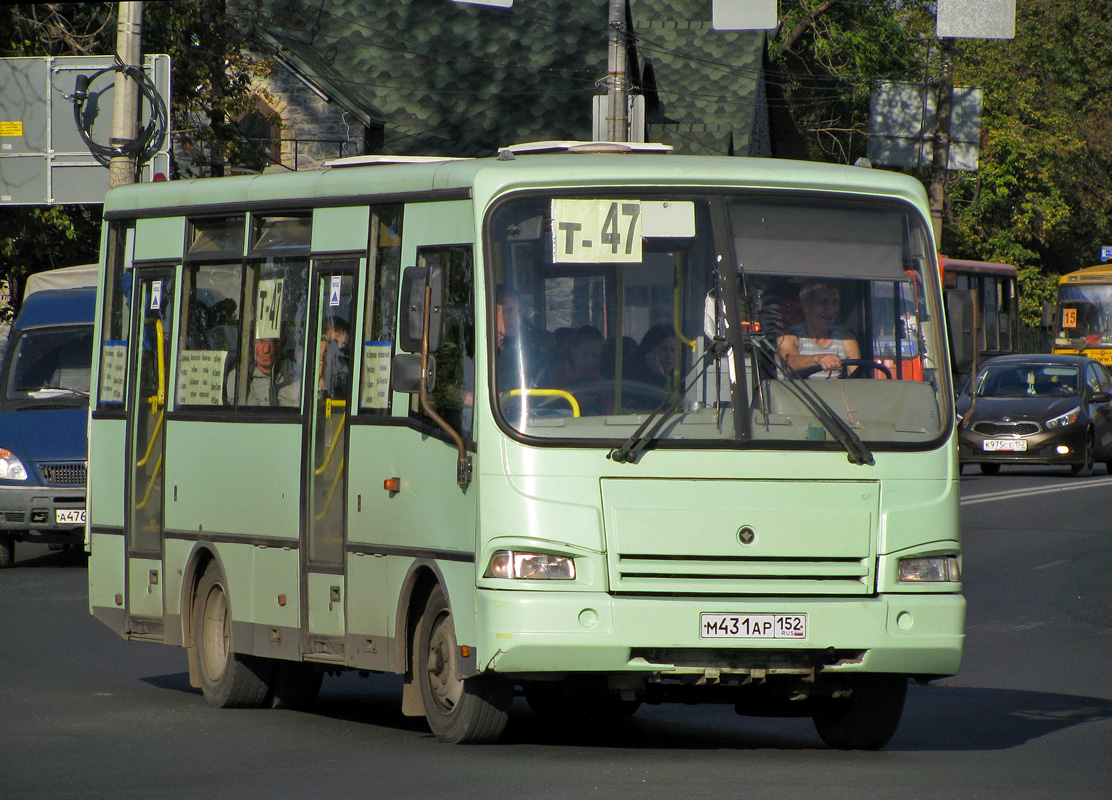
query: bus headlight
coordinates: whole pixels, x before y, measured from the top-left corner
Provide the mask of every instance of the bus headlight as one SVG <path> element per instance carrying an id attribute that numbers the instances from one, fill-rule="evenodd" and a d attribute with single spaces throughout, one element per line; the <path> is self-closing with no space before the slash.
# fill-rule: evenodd
<path id="1" fill-rule="evenodd" d="M 0 479 L 18 481 L 23 481 L 27 479 L 27 472 L 23 464 L 16 456 L 6 449 L 0 448 Z"/>
<path id="2" fill-rule="evenodd" d="M 573 580 L 575 576 L 574 558 L 541 553 L 500 550 L 493 554 L 483 577 L 538 580 Z"/>
<path id="3" fill-rule="evenodd" d="M 898 581 L 903 582 L 960 582 L 958 560 L 956 556 L 932 556 L 925 557 L 901 558 L 898 563 Z"/>

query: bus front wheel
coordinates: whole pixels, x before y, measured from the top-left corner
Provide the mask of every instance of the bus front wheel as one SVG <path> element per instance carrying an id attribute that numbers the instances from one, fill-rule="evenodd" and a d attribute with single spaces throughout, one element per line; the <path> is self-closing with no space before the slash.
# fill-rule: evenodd
<path id="1" fill-rule="evenodd" d="M 455 634 L 451 610 L 443 590 L 438 585 L 430 595 L 418 625 L 416 640 L 415 680 L 419 681 L 425 714 L 429 727 L 439 740 L 449 743 L 485 743 L 495 741 L 505 728 L 513 695 L 513 686 L 503 677 L 491 673 L 462 678 L 459 673 L 459 649 Z"/>
<path id="2" fill-rule="evenodd" d="M 820 736 L 828 746 L 839 749 L 877 750 L 887 744 L 898 727 L 906 698 L 907 678 L 903 675 L 879 674 L 853 675 L 838 696 L 818 699 L 813 712 L 813 721 Z"/>
<path id="3" fill-rule="evenodd" d="M 195 598 L 193 635 L 203 694 L 209 704 L 215 707 L 261 707 L 268 698 L 270 680 L 274 666 L 270 660 L 237 653 L 233 650 L 232 621 L 224 578 L 219 567 L 210 563 L 199 581 Z"/>

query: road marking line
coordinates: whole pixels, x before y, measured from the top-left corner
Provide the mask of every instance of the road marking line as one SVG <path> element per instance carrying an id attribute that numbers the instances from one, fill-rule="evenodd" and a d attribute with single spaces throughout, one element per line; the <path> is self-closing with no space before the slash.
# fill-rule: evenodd
<path id="1" fill-rule="evenodd" d="M 1066 485 L 1057 485 L 1040 488 L 1017 489 L 962 497 L 961 505 L 969 505 L 1017 498 L 1021 498 L 1044 494 L 1091 488 L 1096 488 L 1112 486 L 1112 475 L 1101 479 L 1089 480 L 1080 479 L 1084 482 L 1073 483 Z"/>

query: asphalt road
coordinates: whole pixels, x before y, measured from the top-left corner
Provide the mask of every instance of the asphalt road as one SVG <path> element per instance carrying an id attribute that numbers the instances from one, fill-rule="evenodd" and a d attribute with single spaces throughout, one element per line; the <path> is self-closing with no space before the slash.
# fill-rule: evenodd
<path id="1" fill-rule="evenodd" d="M 960 675 L 927 686 L 911 685 L 902 726 L 886 749 L 875 754 L 827 750 L 807 719 L 747 719 L 719 706 L 646 706 L 632 719 L 608 728 L 554 731 L 519 703 L 501 744 L 463 748 L 436 743 L 420 720 L 400 716 L 400 685 L 395 677 L 329 677 L 315 711 L 215 710 L 188 684 L 184 650 L 121 640 L 87 614 L 84 559 L 38 546 L 18 546 L 16 568 L 0 573 L 0 798 L 385 798 L 767 798 L 1034 799 L 1109 800 L 1112 788 L 1112 475 L 1076 480 L 1063 471 L 1006 470 L 999 476 L 968 475 L 963 481 L 964 575 L 969 608 L 965 662 Z"/>

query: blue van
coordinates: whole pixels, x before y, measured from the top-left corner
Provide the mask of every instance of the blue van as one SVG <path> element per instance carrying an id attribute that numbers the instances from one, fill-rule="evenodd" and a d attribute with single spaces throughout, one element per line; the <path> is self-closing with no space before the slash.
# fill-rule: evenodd
<path id="1" fill-rule="evenodd" d="M 13 324 L 0 375 L 0 568 L 12 566 L 16 541 L 45 542 L 55 548 L 84 546 L 87 451 L 87 422 L 93 337 L 95 286 L 95 269 L 71 268 L 44 274 L 44 279 L 29 285 L 20 313 Z"/>

